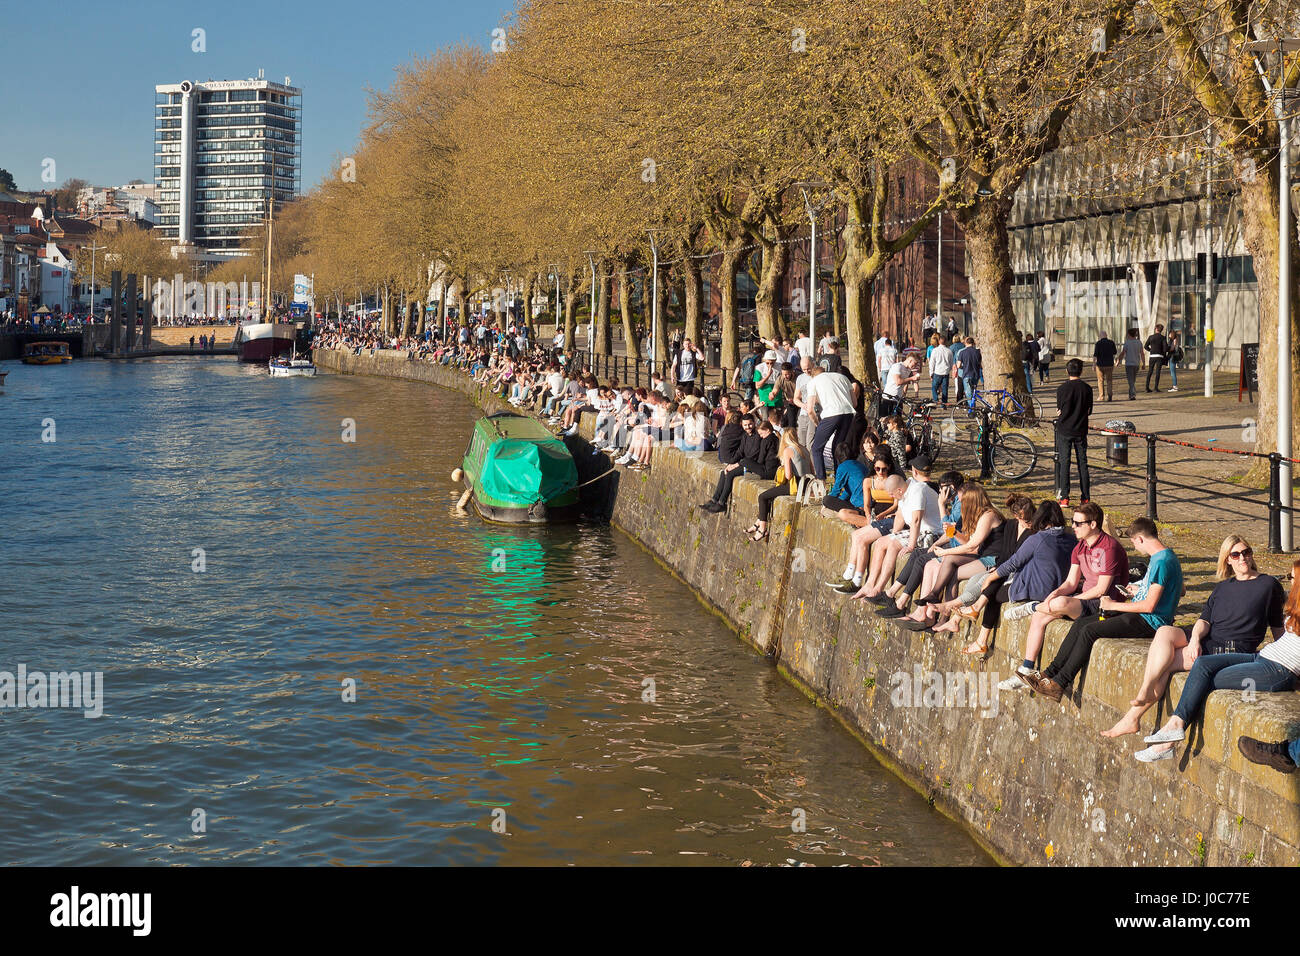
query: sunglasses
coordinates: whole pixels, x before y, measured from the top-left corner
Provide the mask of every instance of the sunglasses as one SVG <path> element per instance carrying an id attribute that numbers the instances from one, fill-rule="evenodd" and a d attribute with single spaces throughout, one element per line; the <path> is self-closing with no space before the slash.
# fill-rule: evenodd
<path id="1" fill-rule="evenodd" d="M 875 473 L 880 474 L 889 474 L 889 468 L 874 468 Z"/>
<path id="2" fill-rule="evenodd" d="M 1234 551 L 1229 553 L 1228 558 L 1238 560 L 1253 556 L 1253 549 L 1247 548 L 1240 551 Z"/>
<path id="3" fill-rule="evenodd" d="M 1072 520 L 1071 524 L 1076 527 L 1086 525 L 1092 523 L 1087 520 Z"/>

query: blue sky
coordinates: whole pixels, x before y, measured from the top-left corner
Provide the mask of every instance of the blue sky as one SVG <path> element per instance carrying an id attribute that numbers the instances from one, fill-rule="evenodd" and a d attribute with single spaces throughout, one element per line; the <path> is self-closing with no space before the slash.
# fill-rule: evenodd
<path id="1" fill-rule="evenodd" d="M 0 30 L 0 59 L 8 78 L 0 95 L 0 166 L 12 172 L 20 189 L 48 188 L 40 179 L 45 158 L 54 158 L 57 183 L 76 176 L 99 185 L 116 185 L 136 178 L 152 182 L 154 84 L 188 80 L 244 79 L 264 69 L 267 78 L 282 81 L 287 74 L 303 92 L 303 186 L 308 188 L 320 179 L 336 155 L 348 155 L 365 117 L 368 88 L 387 88 L 398 65 L 459 41 L 490 46 L 492 29 L 501 24 L 515 3 L 502 0 L 274 0 L 192 3 L 133 0 L 122 4 L 71 0 L 58 5 L 57 17 L 40 30 Z M 195 28 L 206 31 L 206 53 L 191 51 Z"/>

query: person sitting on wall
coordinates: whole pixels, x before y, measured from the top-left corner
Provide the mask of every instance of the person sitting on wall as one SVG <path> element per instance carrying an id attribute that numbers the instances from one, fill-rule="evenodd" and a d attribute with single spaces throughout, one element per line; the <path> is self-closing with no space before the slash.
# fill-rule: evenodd
<path id="1" fill-rule="evenodd" d="M 745 533 L 755 541 L 761 541 L 767 537 L 772 506 L 777 498 L 792 495 L 797 487 L 799 479 L 812 473 L 811 457 L 806 448 L 799 444 L 794 429 L 786 429 L 780 436 L 779 450 L 780 470 L 776 476 L 778 480 L 773 488 L 766 490 L 759 494 L 757 520 Z"/>
<path id="2" fill-rule="evenodd" d="M 976 640 L 962 650 L 966 654 L 987 656 L 990 650 L 989 639 L 1000 623 L 1002 606 L 1008 601 L 1017 603 L 1041 601 L 1065 580 L 1069 572 L 1069 560 L 1077 542 L 1070 530 L 1065 528 L 1065 520 L 1059 504 L 1052 500 L 1044 500 L 1038 505 L 1031 523 L 1032 533 L 1011 558 L 996 565 L 987 575 L 982 593 L 974 605 L 961 609 L 961 615 L 972 619 L 982 612 L 980 631 Z"/>
<path id="3" fill-rule="evenodd" d="M 1123 602 L 1107 597 L 1100 598 L 1098 614 L 1082 617 L 1075 621 L 1052 662 L 1043 672 L 1016 673 L 1036 693 L 1058 702 L 1065 691 L 1087 664 L 1094 644 L 1100 638 L 1153 638 L 1160 627 L 1172 624 L 1177 605 L 1184 591 L 1181 565 L 1173 551 L 1160 542 L 1155 522 L 1145 517 L 1138 517 L 1130 524 L 1127 533 L 1134 548 L 1149 558 L 1148 570 L 1142 580 L 1129 588 L 1134 600 Z"/>
<path id="4" fill-rule="evenodd" d="M 1218 582 L 1189 633 L 1173 625 L 1158 628 L 1148 653 L 1143 682 L 1127 713 L 1102 736 L 1113 737 L 1138 732 L 1140 717 L 1162 697 L 1173 673 L 1188 671 L 1200 656 L 1227 653 L 1255 653 L 1271 628 L 1274 639 L 1282 636 L 1285 593 L 1277 578 L 1259 572 L 1254 560 L 1252 546 L 1240 535 L 1232 534 L 1221 545 L 1216 575 Z"/>
<path id="5" fill-rule="evenodd" d="M 918 549 L 926 550 L 937 540 L 942 531 L 942 519 L 937 491 L 929 484 L 930 458 L 919 456 L 911 461 L 912 477 L 907 483 L 899 504 L 892 533 L 875 540 L 870 546 L 869 575 L 853 599 L 868 599 L 880 597 L 886 585 L 894 575 L 897 558 Z"/>
<path id="6" fill-rule="evenodd" d="M 719 463 L 722 465 L 714 492 L 709 500 L 700 505 L 701 510 L 712 513 L 719 513 L 725 510 L 735 479 L 744 473 L 745 463 L 757 461 L 764 454 L 763 441 L 756 428 L 754 417 L 746 415 L 740 418 L 739 422 L 742 430 L 739 440 L 734 442 L 734 451 L 730 440 L 728 444 L 726 460 L 720 442 Z"/>
<path id="7" fill-rule="evenodd" d="M 1128 556 L 1121 543 L 1103 530 L 1104 516 L 1101 508 L 1091 501 L 1073 510 L 1072 527 L 1078 542 L 1070 556 L 1070 570 L 1064 582 L 1039 602 L 1032 602 L 1014 607 L 1004 616 L 1008 620 L 1031 616 L 1020 673 L 1032 673 L 1042 648 L 1047 627 L 1051 621 L 1063 618 L 1073 620 L 1098 613 L 1102 596 L 1124 599 L 1129 570 Z M 1014 674 L 999 683 L 999 690 L 1011 691 L 1026 688 L 1025 683 Z"/>
<path id="8" fill-rule="evenodd" d="M 1268 693 L 1291 690 L 1300 674 L 1300 559 L 1292 564 L 1292 585 L 1283 609 L 1285 631 L 1281 637 L 1265 646 L 1257 653 L 1238 653 L 1230 652 L 1201 656 L 1194 662 L 1173 714 L 1162 729 L 1144 739 L 1151 746 L 1134 754 L 1138 761 L 1149 762 L 1173 757 L 1173 744 L 1184 739 L 1187 725 L 1199 715 L 1212 690 L 1245 690 Z"/>

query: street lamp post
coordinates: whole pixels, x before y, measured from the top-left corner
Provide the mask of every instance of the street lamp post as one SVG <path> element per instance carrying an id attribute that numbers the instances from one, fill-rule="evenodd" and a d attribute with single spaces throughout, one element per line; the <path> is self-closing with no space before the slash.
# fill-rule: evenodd
<path id="1" fill-rule="evenodd" d="M 594 259 L 595 252 L 589 250 L 586 254 L 589 260 L 591 275 L 591 288 L 589 310 L 589 336 L 588 351 L 590 360 L 594 365 L 595 347 L 595 325 L 597 289 L 596 270 Z M 574 345 L 576 353 L 576 341 Z"/>
<path id="2" fill-rule="evenodd" d="M 650 353 L 650 363 L 652 374 L 661 374 L 658 362 L 657 350 L 660 340 L 658 301 L 658 257 L 655 230 L 648 230 L 653 262 L 652 273 L 652 315 Z"/>
<path id="3" fill-rule="evenodd" d="M 1246 43 L 1244 49 L 1256 53 L 1278 52 L 1279 58 L 1279 85 L 1275 88 L 1271 86 L 1263 69 L 1256 59 L 1256 64 L 1268 92 L 1272 94 L 1279 128 L 1279 240 L 1277 342 L 1277 452 L 1281 456 L 1280 473 L 1281 522 L 1280 547 L 1284 553 L 1292 550 L 1293 517 L 1290 510 L 1293 502 L 1290 458 L 1292 454 L 1291 379 L 1290 253 L 1291 239 L 1290 176 L 1289 161 L 1290 125 L 1286 114 L 1285 53 L 1300 50 L 1300 38 L 1279 38 Z"/>
<path id="4" fill-rule="evenodd" d="M 808 338 L 812 343 L 812 360 L 816 362 L 817 342 L 815 334 L 816 308 L 817 235 L 817 213 L 824 207 L 824 202 L 815 206 L 809 196 L 808 189 L 826 188 L 826 184 L 819 182 L 808 182 L 798 184 L 801 191 L 811 227 L 810 238 L 809 301 L 808 306 L 809 322 Z"/>

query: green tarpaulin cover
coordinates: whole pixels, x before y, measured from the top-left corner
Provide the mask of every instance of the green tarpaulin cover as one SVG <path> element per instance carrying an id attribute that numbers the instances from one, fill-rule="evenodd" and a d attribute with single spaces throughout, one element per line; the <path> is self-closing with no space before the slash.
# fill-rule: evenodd
<path id="1" fill-rule="evenodd" d="M 491 446 L 486 456 L 479 482 L 481 494 L 495 504 L 527 508 L 539 500 L 549 501 L 575 488 L 577 484 L 576 467 L 567 449 L 559 441 L 541 442 L 501 440 Z"/>

